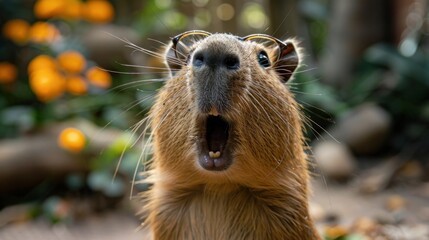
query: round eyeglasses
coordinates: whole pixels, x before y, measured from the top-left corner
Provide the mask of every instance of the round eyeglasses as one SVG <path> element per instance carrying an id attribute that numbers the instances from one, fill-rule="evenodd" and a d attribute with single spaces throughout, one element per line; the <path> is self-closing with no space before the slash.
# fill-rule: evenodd
<path id="1" fill-rule="evenodd" d="M 172 38 L 173 45 L 172 48 L 175 54 L 176 58 L 182 61 L 186 61 L 193 45 L 197 42 L 202 40 L 211 35 L 212 33 L 200 30 L 192 30 L 180 34 Z M 281 53 L 284 49 L 289 47 L 289 45 L 276 38 L 269 35 L 263 34 L 254 34 L 244 37 L 237 37 L 238 40 L 243 41 L 249 41 L 254 42 L 261 45 L 268 49 L 274 49 L 274 54 L 273 59 L 275 63 L 280 57 Z"/>

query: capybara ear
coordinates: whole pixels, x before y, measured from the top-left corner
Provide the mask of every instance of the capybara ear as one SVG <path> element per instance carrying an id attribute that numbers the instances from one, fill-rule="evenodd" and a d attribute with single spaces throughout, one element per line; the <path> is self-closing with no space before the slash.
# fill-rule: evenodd
<path id="1" fill-rule="evenodd" d="M 174 76 L 182 67 L 185 63 L 181 59 L 177 58 L 175 51 L 175 49 L 173 49 L 173 43 L 172 43 L 168 45 L 165 54 L 165 62 L 168 67 L 170 75 L 170 77 Z"/>
<path id="2" fill-rule="evenodd" d="M 278 60 L 274 63 L 273 67 L 280 77 L 283 82 L 287 82 L 291 77 L 294 72 L 298 66 L 300 61 L 298 52 L 297 51 L 295 45 L 292 41 L 285 41 L 283 46 L 280 47 L 279 55 Z"/>

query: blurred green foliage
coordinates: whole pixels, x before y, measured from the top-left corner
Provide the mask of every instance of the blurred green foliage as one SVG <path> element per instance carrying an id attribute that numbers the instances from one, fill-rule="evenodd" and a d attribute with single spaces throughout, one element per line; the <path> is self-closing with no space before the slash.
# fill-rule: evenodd
<path id="1" fill-rule="evenodd" d="M 391 42 L 377 43 L 365 50 L 363 55 L 353 73 L 353 80 L 349 86 L 341 89 L 321 83 L 320 78 L 320 69 L 309 69 L 305 67 L 299 69 L 294 83 L 290 84 L 292 91 L 296 92 L 297 99 L 303 106 L 312 129 L 306 132 L 312 140 L 335 123 L 335 119 L 352 109 L 366 102 L 373 102 L 384 108 L 391 116 L 393 120 L 392 133 L 384 151 L 389 152 L 399 152 L 406 148 L 422 148 L 429 145 L 429 141 L 426 137 L 429 133 L 429 70 L 428 39 L 424 27 L 415 29 L 408 35 L 403 35 L 404 41 L 411 38 L 415 48 L 411 53 L 401 52 L 402 43 L 396 46 Z M 308 39 L 311 43 L 315 61 L 319 60 L 326 44 L 329 22 L 333 5 L 323 0 L 305 0 L 300 2 L 300 7 L 308 29 L 311 33 Z"/>
<path id="2" fill-rule="evenodd" d="M 40 18 L 36 17 L 34 8 L 36 1 L 16 1 L 0 1 L 0 62 L 7 62 L 16 66 L 18 74 L 14 81 L 6 84 L 0 83 L 0 140 L 8 138 L 18 138 L 23 135 L 32 133 L 43 127 L 47 127 L 51 124 L 66 121 L 72 119 L 85 119 L 98 125 L 101 129 L 111 127 L 128 130 L 142 119 L 152 104 L 152 97 L 163 81 L 133 83 L 129 88 L 130 80 L 134 82 L 136 77 L 131 78 L 130 75 L 112 72 L 130 72 L 129 68 L 117 63 L 111 68 L 112 84 L 108 89 L 97 88 L 89 85 L 87 92 L 81 95 L 75 95 L 67 92 L 57 98 L 47 101 L 39 99 L 30 85 L 31 78 L 28 69 L 29 62 L 37 56 L 43 55 L 50 56 L 54 59 L 65 50 L 74 50 L 81 53 L 85 58 L 87 68 L 98 65 L 88 57 L 88 51 L 82 43 L 82 36 L 83 30 L 99 23 L 81 19 L 71 19 L 59 17 Z M 129 181 L 134 178 L 138 180 L 140 176 L 134 176 L 136 170 L 140 170 L 141 148 L 129 149 L 129 145 L 134 144 L 136 139 L 125 131 L 123 136 L 92 159 L 88 159 L 91 170 L 86 174 L 72 174 L 66 178 L 65 186 L 72 192 L 98 192 L 110 198 L 115 198 L 125 195 L 129 190 Z M 58 197 L 49 198 L 46 194 L 52 194 L 53 189 L 61 195 L 64 189 L 58 189 L 58 183 L 49 178 L 24 196 L 14 195 L 6 197 L 0 201 L 0 208 L 5 204 L 16 203 L 36 200 L 41 202 L 35 208 L 34 216 L 45 215 L 54 222 L 62 220 L 54 211 L 63 201 Z M 38 43 L 30 41 L 16 42 L 5 34 L 4 26 L 12 19 L 22 19 L 28 22 L 31 29 L 35 22 L 45 22 L 50 24 L 60 31 L 61 35 L 60 41 Z M 151 29 L 147 21 L 144 29 Z M 77 1 L 83 5 L 90 1 Z M 120 158 L 122 163 L 115 169 Z M 158 77 L 147 74 L 146 77 Z M 135 132 L 136 136 L 141 133 Z M 112 179 L 116 173 L 117 177 Z"/>
<path id="3" fill-rule="evenodd" d="M 423 141 L 429 143 L 425 136 L 429 135 L 429 116 L 428 112 L 429 108 L 429 58 L 426 51 L 421 48 L 413 55 L 409 57 L 405 57 L 395 48 L 391 46 L 381 44 L 372 47 L 368 49 L 364 57 L 364 62 L 360 73 L 360 77 L 351 87 L 350 92 L 353 92 L 355 97 L 349 99 L 353 105 L 364 101 L 372 101 L 378 103 L 392 114 L 395 123 L 394 128 L 395 130 L 392 144 L 397 149 Z"/>
<path id="4" fill-rule="evenodd" d="M 159 73 L 146 73 L 134 78 L 125 73 L 135 70 L 123 65 L 117 64 L 111 69 L 120 73 L 112 73 L 113 85 L 108 89 L 91 89 L 86 95 L 76 96 L 68 94 L 49 102 L 40 101 L 29 86 L 27 67 L 32 58 L 41 54 L 49 55 L 54 57 L 65 50 L 72 49 L 77 50 L 87 57 L 88 53 L 80 39 L 81 30 L 95 24 L 87 21 L 56 18 L 42 19 L 56 26 L 64 36 L 60 44 L 16 43 L 0 34 L 0 61 L 7 61 L 17 66 L 19 75 L 13 84 L 4 85 L 0 84 L 0 139 L 18 137 L 42 126 L 75 118 L 84 118 L 102 127 L 110 126 L 128 130 L 142 119 L 152 104 L 154 95 L 163 82 Z M 310 140 L 314 138 L 325 129 L 332 125 L 336 117 L 367 101 L 378 103 L 392 115 L 395 131 L 389 146 L 398 151 L 405 145 L 428 140 L 424 138 L 429 134 L 429 56 L 422 44 L 412 56 L 403 56 L 393 45 L 379 44 L 368 49 L 357 69 L 355 79 L 347 89 L 339 90 L 323 84 L 319 80 L 319 69 L 303 68 L 299 69 L 294 81 L 288 84 L 304 108 L 314 131 L 308 131 Z M 135 178 L 135 170 L 140 170 L 141 149 L 129 149 L 129 145 L 137 140 L 127 133 L 91 161 L 91 172 L 86 176 L 69 175 L 66 184 L 69 189 L 78 190 L 89 188 L 93 191 L 100 192 L 110 197 L 117 197 L 127 192 L 127 180 Z M 142 9 L 137 11 L 129 23 L 117 16 L 116 21 L 131 25 L 143 40 L 151 36 L 163 36 L 163 41 L 190 27 L 213 27 L 214 11 L 202 11 L 201 7 L 196 8 L 196 18 L 192 19 L 175 7 L 184 2 L 150 0 L 142 2 Z M 308 41 L 313 48 L 311 54 L 315 55 L 316 61 L 323 52 L 328 32 L 329 16 L 329 0 L 306 0 L 300 2 L 299 8 L 310 33 Z M 34 16 L 33 9 L 34 1 L 0 1 L 0 28 L 9 20 L 19 18 L 31 23 L 42 20 Z M 52 205 L 58 205 L 58 199 L 54 198 L 46 202 L 40 211 L 49 214 Z M 52 187 L 47 184 L 35 189 L 33 195 L 43 196 Z M 260 19 L 267 21 L 268 16 L 262 12 L 262 6 L 255 3 L 249 11 L 259 11 Z M 112 176 L 116 174 L 116 164 L 121 158 L 118 173 L 128 178 L 119 177 L 112 181 Z M 237 18 L 241 19 L 254 15 L 236 12 Z M 249 26 L 243 28 L 259 31 L 267 26 L 261 24 L 260 28 Z M 117 7 L 124 3 L 120 1 L 110 1 Z M 86 59 L 90 67 L 97 64 L 90 59 Z M 353 236 L 340 239 L 360 239 Z M 54 216 L 52 221 L 59 220 Z"/>

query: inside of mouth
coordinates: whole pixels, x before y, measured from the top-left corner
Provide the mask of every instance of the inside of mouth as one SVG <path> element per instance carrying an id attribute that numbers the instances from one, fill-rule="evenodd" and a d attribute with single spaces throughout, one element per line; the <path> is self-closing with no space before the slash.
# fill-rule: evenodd
<path id="1" fill-rule="evenodd" d="M 224 149 L 228 139 L 229 131 L 229 124 L 222 117 L 218 116 L 214 116 L 210 115 L 207 120 L 206 127 L 206 138 L 208 146 L 208 150 L 215 153 L 218 152 L 222 153 L 223 148 Z"/>

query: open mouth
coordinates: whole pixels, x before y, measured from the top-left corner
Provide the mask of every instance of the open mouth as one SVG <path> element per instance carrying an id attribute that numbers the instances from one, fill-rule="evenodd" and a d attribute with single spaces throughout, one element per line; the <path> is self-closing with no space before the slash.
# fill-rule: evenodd
<path id="1" fill-rule="evenodd" d="M 199 162 L 202 167 L 207 170 L 214 171 L 220 171 L 225 170 L 229 167 L 231 163 L 230 150 L 230 142 L 229 140 L 231 131 L 231 127 L 229 123 L 222 117 L 218 115 L 206 115 L 208 116 L 203 118 L 200 122 L 200 129 L 199 154 Z"/>

